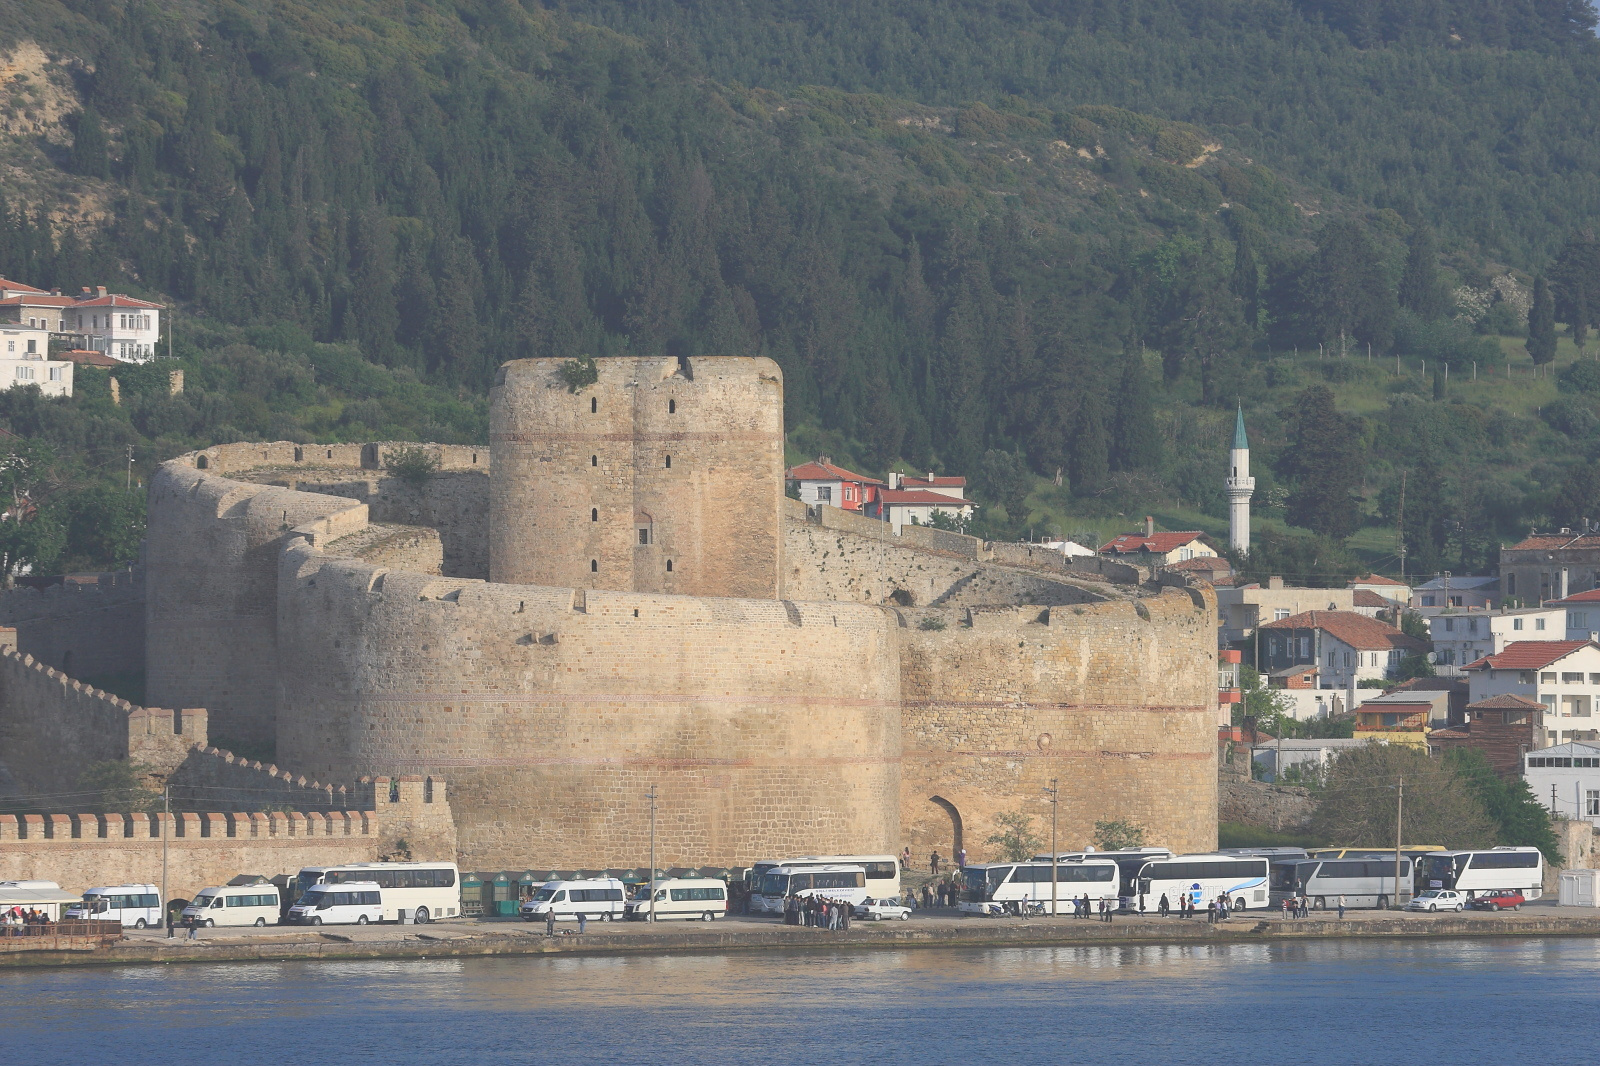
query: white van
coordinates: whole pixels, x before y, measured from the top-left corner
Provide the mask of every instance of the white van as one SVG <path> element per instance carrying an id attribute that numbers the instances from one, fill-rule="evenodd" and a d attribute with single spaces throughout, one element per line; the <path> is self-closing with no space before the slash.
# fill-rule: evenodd
<path id="1" fill-rule="evenodd" d="M 164 925 L 159 887 L 151 883 L 126 885 L 95 887 L 84 892 L 82 902 L 69 907 L 66 913 L 66 918 L 111 921 L 120 921 L 124 927 L 143 928 Z"/>
<path id="2" fill-rule="evenodd" d="M 258 883 L 246 886 L 223 886 L 200 889 L 193 902 L 182 911 L 182 921 L 199 923 L 207 927 L 224 926 L 262 926 L 278 924 L 280 916 L 280 898 L 277 888 L 270 883 Z"/>
<path id="3" fill-rule="evenodd" d="M 288 912 L 288 919 L 291 923 L 316 925 L 329 924 L 354 924 L 361 925 L 381 921 L 383 912 L 381 889 L 377 883 L 369 881 L 313 885 Z"/>
<path id="4" fill-rule="evenodd" d="M 625 911 L 625 894 L 622 880 L 614 878 L 597 878 L 584 880 L 547 882 L 535 892 L 532 898 L 523 901 L 519 909 L 523 919 L 530 922 L 546 920 L 552 912 L 557 920 L 575 920 L 580 913 L 591 919 L 606 921 L 621 918 Z"/>
<path id="5" fill-rule="evenodd" d="M 654 917 L 659 920 L 678 918 L 713 921 L 726 915 L 728 903 L 727 882 L 710 878 L 678 878 L 674 879 L 659 879 L 651 883 L 649 891 L 642 891 L 626 904 L 626 917 L 635 920 L 651 920 L 651 896 L 654 895 Z"/>

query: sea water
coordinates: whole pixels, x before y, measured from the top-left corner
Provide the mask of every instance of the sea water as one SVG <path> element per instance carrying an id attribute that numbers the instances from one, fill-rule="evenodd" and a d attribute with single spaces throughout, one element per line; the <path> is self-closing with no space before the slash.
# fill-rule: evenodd
<path id="1" fill-rule="evenodd" d="M 8 1064 L 143 1064 L 401 1064 L 736 1063 L 741 1066 L 924 1063 L 1011 1066 L 1064 1063 L 1170 1066 L 1189 1064 L 1554 1064 L 1594 1062 L 1600 1011 L 1600 942 L 1585 939 L 1416 941 L 1335 940 L 1293 944 L 761 952 L 660 956 L 204 964 L 5 972 L 0 975 L 0 1055 Z"/>

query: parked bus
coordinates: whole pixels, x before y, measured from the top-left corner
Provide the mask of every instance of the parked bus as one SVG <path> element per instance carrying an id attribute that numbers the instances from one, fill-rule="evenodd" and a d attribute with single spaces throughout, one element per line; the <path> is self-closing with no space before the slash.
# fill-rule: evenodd
<path id="1" fill-rule="evenodd" d="M 1048 914 L 1052 893 L 1051 865 L 1047 856 L 1044 862 L 972 864 L 964 868 L 958 910 L 963 913 L 989 916 L 1018 911 L 1027 903 L 1043 903 Z M 1106 899 L 1116 899 L 1119 892 L 1120 869 L 1116 861 L 1096 855 L 1090 858 L 1061 861 L 1055 866 L 1056 913 L 1070 913 L 1072 900 L 1088 895 L 1093 903 Z"/>
<path id="2" fill-rule="evenodd" d="M 153 884 L 128 884 L 115 886 L 92 887 L 85 891 L 81 903 L 74 904 L 67 909 L 64 917 L 75 920 L 87 919 L 107 921 L 120 921 L 124 927 L 142 928 L 162 926 L 165 922 L 159 887 Z"/>
<path id="3" fill-rule="evenodd" d="M 1323 847 L 1306 849 L 1305 856 L 1312 859 L 1328 858 L 1380 858 L 1385 856 L 1393 857 L 1395 849 L 1354 847 Z M 1403 845 L 1400 850 L 1402 855 L 1440 852 L 1445 850 L 1441 845 Z"/>
<path id="4" fill-rule="evenodd" d="M 220 886 L 203 888 L 182 912 L 182 920 L 208 926 L 262 926 L 279 924 L 281 912 L 280 897 L 277 887 L 264 881 L 246 886 Z"/>
<path id="5" fill-rule="evenodd" d="M 774 906 L 769 899 L 758 903 L 758 897 L 762 897 L 761 887 L 764 875 L 781 866 L 794 866 L 845 865 L 862 867 L 869 896 L 878 899 L 884 898 L 899 899 L 901 890 L 899 859 L 892 855 L 830 855 L 826 856 L 804 856 L 778 861 L 764 861 L 755 863 L 749 875 L 751 913 L 782 913 L 781 898 Z"/>
<path id="6" fill-rule="evenodd" d="M 1362 858 L 1286 860 L 1271 863 L 1270 901 L 1280 907 L 1284 899 L 1296 896 L 1308 896 L 1311 909 L 1337 908 L 1341 895 L 1349 907 L 1373 907 L 1385 909 L 1413 895 L 1413 859 L 1403 856 L 1400 861 L 1400 896 L 1398 901 L 1395 892 L 1395 859 L 1392 851 L 1386 856 L 1376 854 Z"/>
<path id="7" fill-rule="evenodd" d="M 1137 881 L 1141 868 L 1150 861 L 1172 857 L 1171 850 L 1163 847 L 1142 847 L 1110 851 L 1100 851 L 1092 849 L 1077 852 L 1057 853 L 1057 862 L 1067 862 L 1091 859 L 1109 859 L 1116 863 L 1119 869 L 1118 897 L 1120 906 L 1125 910 L 1138 894 Z M 1033 856 L 1031 861 L 1049 863 L 1051 857 L 1048 853 Z"/>
<path id="8" fill-rule="evenodd" d="M 357 881 L 376 883 L 382 891 L 382 920 L 400 921 L 402 912 L 412 915 L 416 923 L 425 923 L 438 918 L 458 916 L 460 909 L 459 871 L 454 862 L 375 862 L 304 868 L 296 876 L 293 897 L 297 901 L 312 887 L 319 884 L 338 884 Z"/>
<path id="9" fill-rule="evenodd" d="M 1542 853 L 1535 847 L 1497 847 L 1490 849 L 1434 852 L 1418 859 L 1417 889 L 1452 889 L 1463 892 L 1468 898 L 1500 891 L 1516 891 L 1530 901 L 1541 897 L 1544 863 Z"/>
<path id="10" fill-rule="evenodd" d="M 847 901 L 853 906 L 874 894 L 867 889 L 866 870 L 860 864 L 819 864 L 798 863 L 780 865 L 766 871 L 751 898 L 751 913 L 782 915 L 787 896 L 816 896 Z"/>
<path id="11" fill-rule="evenodd" d="M 1186 893 L 1202 909 L 1218 897 L 1226 894 L 1232 910 L 1263 909 L 1269 905 L 1269 860 L 1259 857 L 1240 857 L 1209 853 L 1178 856 L 1146 863 L 1138 875 L 1138 895 L 1143 897 L 1148 909 L 1153 909 L 1163 894 L 1174 908 Z"/>

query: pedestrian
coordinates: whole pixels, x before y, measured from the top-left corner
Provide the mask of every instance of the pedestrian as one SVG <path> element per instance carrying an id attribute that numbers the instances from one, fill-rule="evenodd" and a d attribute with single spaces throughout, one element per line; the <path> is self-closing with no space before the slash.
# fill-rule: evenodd
<path id="1" fill-rule="evenodd" d="M 580 935 L 584 933 L 586 928 L 586 914 L 580 912 L 576 916 L 578 924 L 578 931 Z"/>
<path id="2" fill-rule="evenodd" d="M 546 936 L 553 936 L 555 933 L 555 924 L 556 918 L 553 906 L 546 911 Z"/>
<path id="3" fill-rule="evenodd" d="M 936 877 L 939 872 L 939 866 L 940 858 L 939 853 L 935 850 L 930 855 L 930 874 Z"/>
<path id="4" fill-rule="evenodd" d="M 1309 918 L 1309 897 L 1303 895 L 1299 897 L 1299 917 L 1303 919 Z"/>
<path id="5" fill-rule="evenodd" d="M 1346 897 L 1342 894 L 1338 897 L 1337 906 L 1339 919 L 1344 919 L 1346 907 Z"/>
<path id="6" fill-rule="evenodd" d="M 186 939 L 191 940 L 197 940 L 198 932 L 198 921 L 192 918 L 185 921 L 188 927 Z"/>
<path id="7" fill-rule="evenodd" d="M 959 850 L 957 857 L 957 868 L 965 870 L 967 855 L 966 849 L 964 847 Z"/>
<path id="8" fill-rule="evenodd" d="M 933 904 L 933 897 L 932 890 L 929 884 L 924 883 L 921 890 L 923 905 L 924 908 L 932 908 Z"/>
<path id="9" fill-rule="evenodd" d="M 1169 915 L 1169 901 L 1167 896 L 1164 892 L 1160 898 L 1158 906 L 1160 918 L 1166 919 Z"/>
<path id="10" fill-rule="evenodd" d="M 166 935 L 169 940 L 174 937 L 174 914 L 169 908 L 166 915 Z"/>
<path id="11" fill-rule="evenodd" d="M 912 856 L 908 845 L 903 850 L 900 863 L 902 870 L 908 870 L 912 863 Z"/>
<path id="12" fill-rule="evenodd" d="M 1282 916 L 1286 921 L 1290 916 L 1290 897 L 1285 897 L 1282 902 Z"/>

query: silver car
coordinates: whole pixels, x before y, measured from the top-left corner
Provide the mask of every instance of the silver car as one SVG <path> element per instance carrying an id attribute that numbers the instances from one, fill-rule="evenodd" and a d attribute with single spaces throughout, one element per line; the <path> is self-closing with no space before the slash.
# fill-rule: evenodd
<path id="1" fill-rule="evenodd" d="M 859 919 L 876 921 L 891 920 L 908 920 L 912 909 L 893 899 L 876 900 L 869 897 L 853 908 L 853 915 Z"/>
<path id="2" fill-rule="evenodd" d="M 1442 911 L 1464 911 L 1467 900 L 1463 893 L 1453 890 L 1436 889 L 1423 892 L 1414 897 L 1405 905 L 1404 910 L 1433 912 Z"/>

